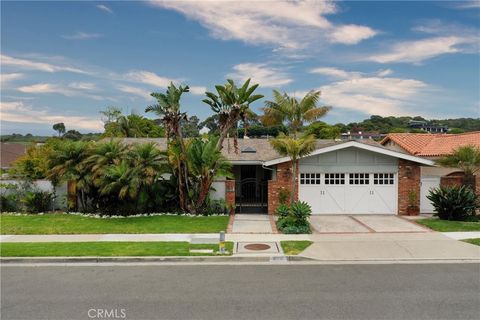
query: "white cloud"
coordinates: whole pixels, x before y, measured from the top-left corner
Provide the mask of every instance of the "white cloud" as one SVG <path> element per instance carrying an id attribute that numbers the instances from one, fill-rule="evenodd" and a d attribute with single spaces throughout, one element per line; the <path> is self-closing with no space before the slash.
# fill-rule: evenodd
<path id="1" fill-rule="evenodd" d="M 62 35 L 63 38 L 69 40 L 82 40 L 93 39 L 103 37 L 103 35 L 98 33 L 90 33 L 80 32 L 76 32 L 76 33 L 68 35 Z"/>
<path id="2" fill-rule="evenodd" d="M 378 32 L 368 27 L 364 26 L 356 25 L 352 24 L 350 25 L 345 25 L 337 27 L 331 32 L 330 37 L 333 42 L 351 45 L 356 44 L 362 41 L 370 38 L 375 36 Z"/>
<path id="3" fill-rule="evenodd" d="M 204 95 L 207 90 L 207 88 L 202 86 L 190 86 L 190 92 L 195 95 Z"/>
<path id="4" fill-rule="evenodd" d="M 0 119 L 3 121 L 22 123 L 30 123 L 49 124 L 53 125 L 55 123 L 61 122 L 65 123 L 66 127 L 74 129 L 79 129 L 99 131 L 103 130 L 103 124 L 99 119 L 80 116 L 60 115 L 58 111 L 55 111 L 55 114 L 51 114 L 48 110 L 40 110 L 29 105 L 27 105 L 22 102 L 2 102 L 0 104 Z"/>
<path id="5" fill-rule="evenodd" d="M 24 93 L 33 94 L 60 94 L 69 97 L 73 96 L 77 96 L 84 97 L 100 101 L 108 100 L 111 101 L 116 101 L 116 99 L 110 97 L 91 94 L 85 91 L 93 91 L 98 90 L 93 83 L 82 83 L 74 82 L 67 85 L 54 84 L 50 83 L 40 83 L 21 87 L 17 88 L 17 90 Z"/>
<path id="6" fill-rule="evenodd" d="M 294 79 L 289 78 L 285 72 L 278 68 L 271 67 L 266 64 L 258 63 L 241 63 L 243 64 L 238 64 L 233 67 L 234 72 L 227 74 L 227 78 L 244 81 L 251 77 L 252 83 L 258 83 L 265 87 L 276 87 L 284 85 L 291 83 Z"/>
<path id="7" fill-rule="evenodd" d="M 419 40 L 399 42 L 393 45 L 386 53 L 376 54 L 367 57 L 366 60 L 381 63 L 393 63 L 398 62 L 417 63 L 440 55 L 471 51 L 464 45 L 474 45 L 478 39 L 472 37 L 450 36 L 442 36 Z"/>
<path id="8" fill-rule="evenodd" d="M 415 109 L 421 102 L 424 96 L 431 90 L 430 86 L 420 80 L 386 77 L 394 72 L 389 69 L 381 70 L 371 73 L 367 73 L 347 71 L 330 67 L 312 69 L 311 72 L 322 74 L 335 76 L 339 80 L 318 89 L 322 92 L 321 98 L 323 102 L 336 108 L 359 111 L 371 115 L 392 116 L 407 115 L 414 111 L 418 113 L 418 107 Z"/>
<path id="9" fill-rule="evenodd" d="M 69 87 L 73 89 L 85 90 L 92 91 L 97 90 L 96 84 L 95 83 L 87 82 L 73 82 L 67 85 Z"/>
<path id="10" fill-rule="evenodd" d="M 9 82 L 11 82 L 22 78 L 25 76 L 21 73 L 14 73 L 6 74 L 2 73 L 0 78 L 1 80 L 0 82 L 2 86 L 3 86 Z"/>
<path id="11" fill-rule="evenodd" d="M 339 78 L 353 78 L 360 77 L 361 73 L 357 72 L 347 72 L 347 71 L 336 68 L 330 67 L 318 67 L 320 68 L 315 68 L 310 70 L 309 72 L 311 73 L 320 74 L 332 77 Z"/>
<path id="12" fill-rule="evenodd" d="M 136 71 L 131 71 L 122 77 L 126 80 L 130 81 L 152 85 L 152 86 L 161 88 L 165 88 L 169 86 L 171 82 L 177 82 L 177 80 L 164 77 L 158 75 L 152 72 L 140 70 L 134 70 Z"/>
<path id="13" fill-rule="evenodd" d="M 289 51 L 301 49 L 323 44 L 330 42 L 348 44 L 355 44 L 363 40 L 374 36 L 377 32 L 366 26 L 352 25 L 342 25 L 336 26 L 326 19 L 326 15 L 335 13 L 337 9 L 334 1 L 326 0 L 294 0 L 292 1 L 257 1 L 253 3 L 249 1 L 149 1 L 152 5 L 163 8 L 177 11 L 189 18 L 197 21 L 209 30 L 213 37 L 223 40 L 240 40 L 250 44 L 265 44 Z M 329 32 L 333 36 L 328 36 Z"/>
<path id="14" fill-rule="evenodd" d="M 107 5 L 100 4 L 95 6 L 97 7 L 97 8 L 101 10 L 110 14 L 113 14 L 113 10 L 111 8 L 106 6 Z"/>
<path id="15" fill-rule="evenodd" d="M 16 67 L 22 69 L 31 70 L 35 70 L 52 73 L 55 72 L 70 72 L 83 74 L 87 74 L 87 72 L 79 69 L 68 66 L 63 66 L 55 65 L 43 62 L 35 61 L 24 59 L 16 58 L 9 56 L 5 55 L 1 55 L 1 65 L 11 66 Z"/>
<path id="16" fill-rule="evenodd" d="M 72 90 L 67 89 L 57 85 L 48 83 L 40 83 L 32 85 L 19 87 L 17 90 L 24 93 L 31 93 L 35 94 L 38 93 L 42 94 L 47 93 L 58 93 L 62 94 L 66 96 L 70 96 L 74 95 Z"/>
<path id="17" fill-rule="evenodd" d="M 136 95 L 141 97 L 145 99 L 146 100 L 152 100 L 152 98 L 150 95 L 151 92 L 147 90 L 140 88 L 124 85 L 120 85 L 116 87 L 118 88 L 117 89 L 123 92 Z"/>
<path id="18" fill-rule="evenodd" d="M 455 8 L 460 9 L 476 9 L 480 8 L 480 1 L 478 0 L 470 0 L 468 1 L 455 1 L 454 6 Z"/>

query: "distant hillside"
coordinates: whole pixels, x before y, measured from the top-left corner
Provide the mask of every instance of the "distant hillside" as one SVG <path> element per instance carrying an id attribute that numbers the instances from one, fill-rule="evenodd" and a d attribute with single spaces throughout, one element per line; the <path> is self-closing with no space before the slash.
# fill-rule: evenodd
<path id="1" fill-rule="evenodd" d="M 355 132 L 361 131 L 370 132 L 388 133 L 393 132 L 400 132 L 404 131 L 407 132 L 412 131 L 408 124 L 412 120 L 428 121 L 431 124 L 448 126 L 451 131 L 456 133 L 474 131 L 480 131 L 480 118 L 475 119 L 471 118 L 444 119 L 440 120 L 430 120 L 419 117 L 383 117 L 374 115 L 367 119 L 360 122 L 349 123 L 348 125 L 340 124 L 335 125 L 340 128 L 342 132 L 350 131 Z"/>

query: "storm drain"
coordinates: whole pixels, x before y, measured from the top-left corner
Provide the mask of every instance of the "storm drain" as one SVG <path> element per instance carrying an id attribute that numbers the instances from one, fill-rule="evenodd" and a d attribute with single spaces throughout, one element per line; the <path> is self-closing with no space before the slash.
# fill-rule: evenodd
<path id="1" fill-rule="evenodd" d="M 274 242 L 238 242 L 236 245 L 236 253 L 263 253 L 261 254 L 268 253 L 280 253 L 280 251 L 278 243 Z"/>

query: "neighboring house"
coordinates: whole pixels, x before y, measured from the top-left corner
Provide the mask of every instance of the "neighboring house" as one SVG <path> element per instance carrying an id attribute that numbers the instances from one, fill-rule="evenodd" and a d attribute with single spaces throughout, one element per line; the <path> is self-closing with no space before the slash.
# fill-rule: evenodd
<path id="1" fill-rule="evenodd" d="M 298 185 L 298 199 L 307 202 L 312 206 L 313 214 L 405 214 L 408 206 L 408 193 L 412 190 L 420 192 L 420 166 L 433 166 L 433 161 L 401 152 L 390 150 L 371 140 L 361 141 L 346 141 L 318 140 L 316 148 L 310 155 L 299 160 L 297 181 Z M 213 197 L 226 199 L 227 203 L 235 204 L 237 212 L 274 213 L 279 204 L 279 198 L 282 189 L 291 190 L 291 163 L 289 158 L 280 156 L 271 146 L 267 139 L 238 139 L 238 153 L 235 152 L 232 139 L 226 141 L 222 152 L 233 165 L 234 180 L 219 179 L 214 185 Z M 156 142 L 160 149 L 166 149 L 166 140 L 162 138 L 152 139 L 123 138 L 124 143 Z"/>
<path id="2" fill-rule="evenodd" d="M 480 131 L 460 134 L 424 134 L 402 133 L 395 133 L 387 135 L 380 143 L 387 148 L 395 151 L 402 152 L 427 159 L 436 160 L 442 157 L 452 154 L 457 147 L 468 145 L 473 145 L 480 148 Z M 433 207 L 430 202 L 426 197 L 430 189 L 439 186 L 441 181 L 441 177 L 453 174 L 459 170 L 454 168 L 432 167 L 422 167 L 421 174 L 421 191 L 420 212 L 427 213 L 433 212 Z M 480 186 L 480 175 L 477 175 L 477 191 Z"/>
<path id="3" fill-rule="evenodd" d="M 0 165 L 1 169 L 6 169 L 10 168 L 13 162 L 20 157 L 26 154 L 26 148 L 24 145 L 15 143 L 1 142 L 0 145 Z"/>
<path id="4" fill-rule="evenodd" d="M 341 135 L 341 139 L 344 140 L 360 140 L 367 139 L 380 140 L 382 139 L 387 135 L 376 132 L 363 132 L 361 131 L 357 132 L 353 132 L 347 131 L 349 132 L 343 133 Z"/>
<path id="5" fill-rule="evenodd" d="M 447 133 L 448 131 L 448 126 L 444 125 L 438 125 L 431 123 L 427 121 L 417 120 L 410 120 L 408 124 L 409 127 L 413 129 L 419 129 L 425 131 L 429 133 Z"/>

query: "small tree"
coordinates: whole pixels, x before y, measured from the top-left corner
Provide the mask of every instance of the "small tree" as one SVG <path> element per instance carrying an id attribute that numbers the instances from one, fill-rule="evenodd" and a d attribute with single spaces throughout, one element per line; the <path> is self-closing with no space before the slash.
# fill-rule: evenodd
<path id="1" fill-rule="evenodd" d="M 324 116 L 331 108 L 327 106 L 316 106 L 320 98 L 320 91 L 310 91 L 300 100 L 294 97 L 290 97 L 287 93 L 281 93 L 277 90 L 273 90 L 274 101 L 265 101 L 264 114 L 262 117 L 262 122 L 267 126 L 283 124 L 285 121 L 290 133 L 296 138 L 298 132 L 301 130 L 305 122 L 310 123 L 315 121 Z"/>
<path id="2" fill-rule="evenodd" d="M 316 140 L 314 136 L 312 135 L 301 138 L 295 138 L 281 133 L 277 138 L 269 140 L 272 146 L 280 155 L 287 156 L 291 159 L 292 179 L 292 185 L 291 202 L 294 202 L 297 186 L 296 187 L 297 164 L 297 160 L 311 153 L 315 148 Z"/>
<path id="3" fill-rule="evenodd" d="M 58 136 L 62 136 L 65 133 L 66 129 L 64 123 L 60 122 L 61 123 L 57 123 L 53 125 L 53 130 L 57 131 L 58 132 Z"/>
<path id="4" fill-rule="evenodd" d="M 443 166 L 447 167 L 458 168 L 462 170 L 465 174 L 464 185 L 468 186 L 474 190 L 475 188 L 475 173 L 480 170 L 480 148 L 474 145 L 468 145 L 457 148 L 453 153 L 453 154 L 437 160 L 437 163 Z"/>

